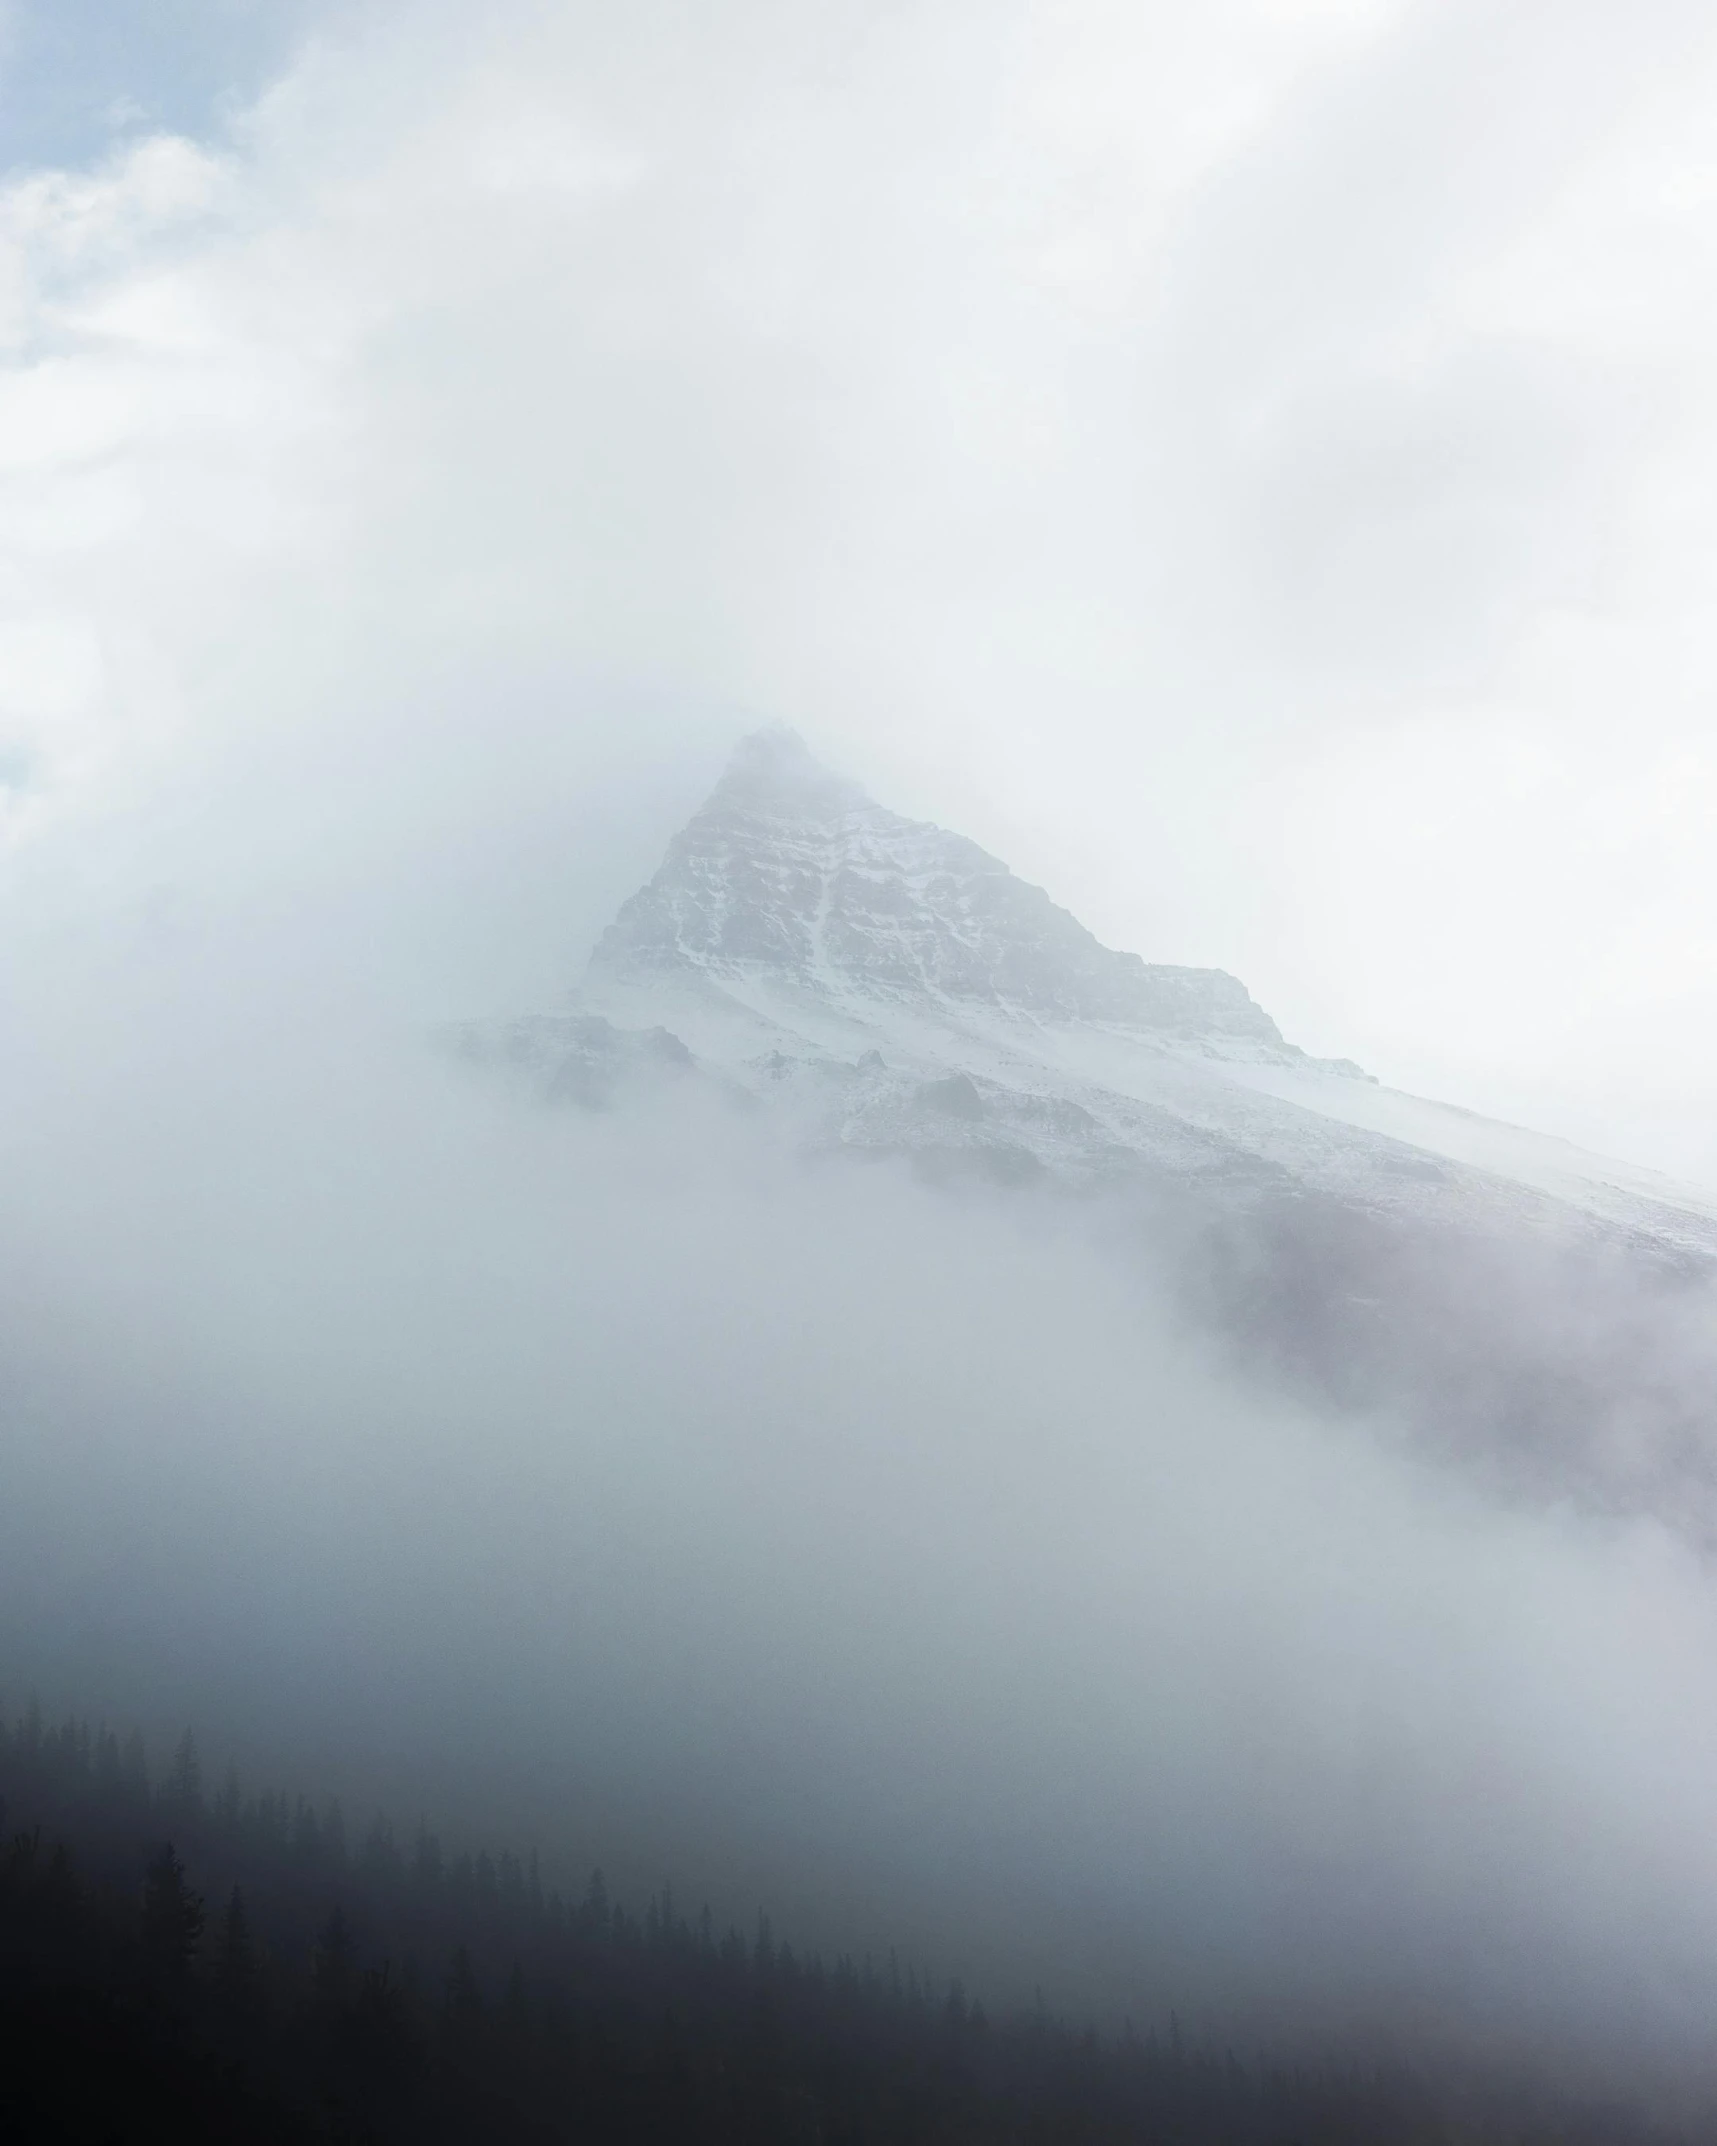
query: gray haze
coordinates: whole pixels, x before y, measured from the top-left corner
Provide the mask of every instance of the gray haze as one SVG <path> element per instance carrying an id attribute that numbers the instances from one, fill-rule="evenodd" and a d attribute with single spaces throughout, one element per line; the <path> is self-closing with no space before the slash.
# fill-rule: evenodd
<path id="1" fill-rule="evenodd" d="M 1709 569 L 1713 548 L 1711 25 L 1692 5 L 1016 5 L 459 8 L 350 10 L 223 101 L 207 90 L 0 187 L 0 1665 L 7 1696 L 201 1731 L 208 1759 L 539 1845 L 567 1876 L 600 1857 L 633 1896 L 660 1882 L 824 1944 L 894 1944 L 997 1989 L 1211 2025 L 1535 2040 L 1701 2073 L 1717 1989 L 1717 1580 L 1675 1530 L 1427 1465 L 1403 1427 L 1269 1395 L 1051 1201 L 938 1196 L 889 1167 L 803 1166 L 712 1102 L 602 1118 L 531 1110 L 436 1057 L 434 1023 L 551 1003 L 750 725 L 785 715 L 880 793 L 979 838 L 1121 948 L 1233 970 L 1307 1047 L 1691 1172 L 1714 1170 Z"/>
<path id="2" fill-rule="evenodd" d="M 231 1748 L 246 1768 L 538 1844 L 567 1878 L 599 1858 L 634 1894 L 661 1881 L 821 1943 L 895 1944 L 1004 1996 L 1042 1980 L 1059 2001 L 1257 2035 L 1299 2026 L 1511 2045 L 1579 2031 L 1584 2055 L 1703 2067 L 1717 1936 L 1710 1783 L 1717 1777 L 1717 1588 L 1667 1532 L 1497 1504 L 1399 1454 L 1387 1426 L 1319 1421 L 1232 1378 L 1054 1203 L 938 1194 L 883 1166 L 808 1165 L 698 1097 L 607 1117 L 535 1109 L 355 1014 L 315 908 L 307 931 L 238 910 L 227 933 L 72 934 L 16 963 L 4 1034 L 6 1500 L 0 1523 L 0 1613 L 13 1689 L 167 1730 L 194 1719 L 213 1765 Z"/>

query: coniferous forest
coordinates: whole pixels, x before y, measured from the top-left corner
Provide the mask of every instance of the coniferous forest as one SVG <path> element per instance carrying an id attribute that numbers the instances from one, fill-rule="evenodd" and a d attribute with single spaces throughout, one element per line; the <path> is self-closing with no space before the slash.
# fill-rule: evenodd
<path id="1" fill-rule="evenodd" d="M 599 1870 L 575 1900 L 541 1883 L 536 1855 L 446 1845 L 421 1827 L 408 1836 L 381 1815 L 352 1835 L 338 1807 L 206 1780 L 189 1731 L 155 1780 L 140 1736 L 72 1720 L 48 1727 L 35 1703 L 0 1739 L 0 2132 L 23 2141 L 681 2141 L 972 2146 L 1171 2140 L 1186 2146 L 1364 2146 L 1387 2141 L 1639 2141 L 1671 2136 L 1621 2108 L 1579 2108 L 1531 2085 L 1237 2053 L 1184 2038 L 1176 2020 L 1102 2036 L 1043 2007 L 992 2016 L 958 1986 L 938 1987 L 898 1960 L 805 1957 L 760 1914 L 754 1931 L 720 1930 L 665 1889 L 640 1907 L 611 1897 Z"/>

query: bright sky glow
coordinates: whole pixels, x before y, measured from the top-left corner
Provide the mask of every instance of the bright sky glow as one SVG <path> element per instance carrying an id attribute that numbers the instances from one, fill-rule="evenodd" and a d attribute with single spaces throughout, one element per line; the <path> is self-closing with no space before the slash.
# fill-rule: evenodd
<path id="1" fill-rule="evenodd" d="M 1305 5 L 926 0 L 919 6 L 389 6 L 322 13 L 215 5 L 135 9 L 13 6 L 0 74 L 13 147 L 0 200 L 0 819 L 14 907 L 227 898 L 246 872 L 345 886 L 386 873 L 467 920 L 412 988 L 447 1011 L 494 979 L 544 995 L 743 725 L 780 715 L 895 805 L 970 831 L 1119 945 L 1238 972 L 1294 1039 L 1415 1087 L 1717 1181 L 1717 157 L 1717 29 L 1691 0 Z M 649 798 L 603 849 L 580 799 Z"/>

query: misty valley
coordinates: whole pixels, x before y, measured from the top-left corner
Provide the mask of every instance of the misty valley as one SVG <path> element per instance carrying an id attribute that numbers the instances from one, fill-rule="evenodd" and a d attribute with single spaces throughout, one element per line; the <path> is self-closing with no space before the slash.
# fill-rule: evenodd
<path id="1" fill-rule="evenodd" d="M 5 1025 L 0 1236 L 0 2065 L 25 2138 L 1203 2142 L 1696 2140 L 1717 2123 L 1717 1443 L 1717 1207 L 1642 1170 L 1409 1094 L 1297 1048 L 1233 976 L 1119 954 L 971 841 L 887 810 L 780 728 L 750 734 L 558 1005 L 382 1030 L 318 993 L 317 964 L 189 936 L 83 949 L 19 982 Z"/>

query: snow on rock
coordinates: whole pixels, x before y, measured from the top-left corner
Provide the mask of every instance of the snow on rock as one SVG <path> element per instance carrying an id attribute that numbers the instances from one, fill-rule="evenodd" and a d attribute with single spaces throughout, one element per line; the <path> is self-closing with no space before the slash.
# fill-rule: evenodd
<path id="1" fill-rule="evenodd" d="M 802 1148 L 901 1155 L 924 1177 L 1108 1194 L 1123 1237 L 1170 1265 L 1181 1300 L 1272 1373 L 1328 1402 L 1410 1412 L 1450 1449 L 1509 1479 L 1613 1509 L 1649 1509 L 1717 1546 L 1717 1451 L 1706 1396 L 1717 1387 L 1717 1210 L 1661 1181 L 1522 1130 L 1381 1087 L 1346 1061 L 1316 1061 L 1294 1047 L 1234 977 L 1109 950 L 1069 914 L 966 838 L 891 813 L 817 761 L 793 733 L 771 728 L 743 741 L 714 791 L 600 939 L 571 1011 L 457 1030 L 466 1057 L 511 1070 L 544 1097 L 602 1108 L 675 1080 L 750 1102 Z"/>
<path id="2" fill-rule="evenodd" d="M 726 981 L 927 1006 L 982 1006 L 1045 1019 L 1113 1022 L 1165 1035 L 1241 1039 L 1279 1051 L 1280 1032 L 1237 980 L 1221 971 L 1148 965 L 1137 955 L 1105 949 L 1077 920 L 968 839 L 888 812 L 852 783 L 823 769 L 792 731 L 770 728 L 744 740 L 709 800 L 672 841 L 660 871 L 621 910 L 592 956 L 591 984 L 630 983 L 688 972 Z"/>
<path id="3" fill-rule="evenodd" d="M 1365 1209 L 1519 1225 L 1558 1219 L 1652 1237 L 1676 1253 L 1717 1256 L 1717 1217 L 1703 1203 L 1561 1144 L 1381 1088 L 1349 1061 L 1316 1061 L 1289 1043 L 1240 981 L 1218 970 L 1171 966 L 1105 947 L 1070 914 L 967 838 L 894 814 L 821 764 L 791 730 L 771 727 L 743 740 L 708 800 L 671 841 L 659 871 L 623 905 L 593 953 L 577 1003 L 621 1030 L 665 1030 L 683 1041 L 700 1065 L 777 1106 L 813 1142 L 946 1156 L 952 1147 L 985 1157 L 1004 1178 L 1043 1172 L 1081 1187 L 1147 1175 L 1239 1203 L 1296 1183 Z"/>

